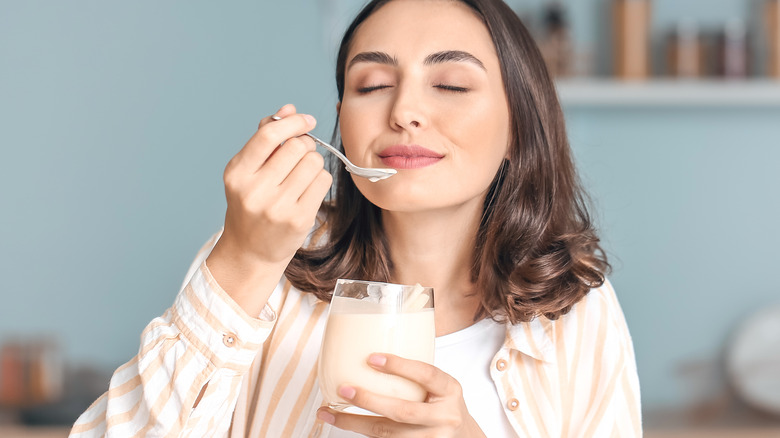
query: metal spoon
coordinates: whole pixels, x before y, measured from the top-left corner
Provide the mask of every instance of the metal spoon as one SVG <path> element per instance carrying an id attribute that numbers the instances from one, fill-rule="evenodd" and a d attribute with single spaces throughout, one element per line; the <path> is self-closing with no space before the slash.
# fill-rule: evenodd
<path id="1" fill-rule="evenodd" d="M 343 162 L 347 171 L 357 176 L 366 178 L 373 183 L 388 178 L 397 173 L 397 169 L 387 168 L 365 168 L 354 165 L 348 158 L 337 149 L 331 145 L 323 141 L 310 133 L 305 134 L 332 153 Z M 273 115 L 272 120 L 281 120 L 281 118 Z"/>

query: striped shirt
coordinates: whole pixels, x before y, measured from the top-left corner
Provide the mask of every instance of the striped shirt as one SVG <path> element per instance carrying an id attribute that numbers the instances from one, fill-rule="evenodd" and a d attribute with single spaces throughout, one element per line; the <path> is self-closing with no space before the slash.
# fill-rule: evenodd
<path id="1" fill-rule="evenodd" d="M 162 436 L 203 437 L 327 437 L 332 427 L 316 419 L 316 411 L 324 403 L 317 384 L 316 364 L 327 313 L 327 303 L 294 288 L 283 278 L 260 315 L 255 318 L 246 314 L 217 284 L 204 262 L 220 235 L 215 235 L 199 252 L 172 307 L 144 329 L 138 354 L 114 372 L 107 391 L 82 414 L 71 429 L 71 437 L 113 436 L 118 437 Z M 510 424 L 519 437 L 635 437 L 642 436 L 638 377 L 631 339 L 619 303 L 609 281 L 589 292 L 569 313 L 554 321 L 540 316 L 528 323 L 506 324 L 506 339 L 491 361 L 490 374 Z"/>

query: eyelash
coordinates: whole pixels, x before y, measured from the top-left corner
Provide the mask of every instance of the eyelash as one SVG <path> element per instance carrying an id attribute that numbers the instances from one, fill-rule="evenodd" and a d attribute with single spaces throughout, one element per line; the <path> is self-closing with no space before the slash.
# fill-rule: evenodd
<path id="1" fill-rule="evenodd" d="M 438 84 L 434 86 L 440 89 L 457 93 L 464 93 L 470 90 L 466 89 L 468 88 L 449 85 L 442 84 Z"/>
<path id="2" fill-rule="evenodd" d="M 361 94 L 367 94 L 377 90 L 385 89 L 390 87 L 390 85 L 377 85 L 375 86 L 371 86 L 359 88 L 357 91 Z"/>
<path id="3" fill-rule="evenodd" d="M 433 87 L 446 91 L 457 93 L 464 93 L 468 91 L 468 88 L 449 85 L 443 84 L 438 84 Z M 377 85 L 375 86 L 371 86 L 359 88 L 357 91 L 361 94 L 367 94 L 379 90 L 392 87 L 389 85 Z"/>

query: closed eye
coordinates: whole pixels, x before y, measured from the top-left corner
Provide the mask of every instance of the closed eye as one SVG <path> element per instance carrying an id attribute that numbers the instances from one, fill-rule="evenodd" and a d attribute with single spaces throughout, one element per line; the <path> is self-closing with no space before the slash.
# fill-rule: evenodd
<path id="1" fill-rule="evenodd" d="M 451 85 L 442 84 L 438 84 L 433 87 L 448 91 L 461 93 L 469 91 L 468 88 L 455 86 Z"/>
<path id="2" fill-rule="evenodd" d="M 362 94 L 367 94 L 372 92 L 375 91 L 391 87 L 391 85 L 377 85 L 373 86 L 370 86 L 358 88 L 358 92 Z"/>

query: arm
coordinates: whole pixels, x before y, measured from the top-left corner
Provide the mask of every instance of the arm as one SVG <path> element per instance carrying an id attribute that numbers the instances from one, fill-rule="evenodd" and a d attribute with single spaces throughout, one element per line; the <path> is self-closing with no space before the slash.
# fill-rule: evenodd
<path id="1" fill-rule="evenodd" d="M 258 318 L 252 318 L 240 309 L 214 281 L 205 264 L 200 263 L 189 282 L 178 295 L 173 306 L 146 327 L 141 337 L 141 348 L 134 358 L 116 370 L 111 379 L 109 389 L 76 421 L 70 436 L 118 436 L 173 435 L 220 436 L 226 434 L 238 395 L 238 390 L 241 380 L 273 327 L 275 316 L 267 307 Z"/>
<path id="2" fill-rule="evenodd" d="M 224 231 L 212 250 L 198 256 L 190 281 L 179 294 L 174 305 L 163 316 L 152 321 L 143 332 L 139 354 L 113 374 L 109 389 L 78 419 L 71 432 L 71 436 L 143 436 L 149 434 L 157 436 L 221 436 L 228 431 L 242 379 L 272 328 L 275 316 L 267 306 L 267 302 L 292 257 L 308 235 L 320 205 L 332 182 L 311 139 L 299 137 L 315 125 L 313 117 L 295 114 L 295 107 L 288 105 L 276 112 L 283 120 L 271 123 L 271 117 L 264 118 L 256 133 L 228 164 L 224 176 L 227 204 Z"/>
<path id="3" fill-rule="evenodd" d="M 313 225 L 320 206 L 332 183 L 332 177 L 324 168 L 324 159 L 317 151 L 311 139 L 302 135 L 314 127 L 316 121 L 310 116 L 295 113 L 293 105 L 286 105 L 275 114 L 283 119 L 274 122 L 270 116 L 262 120 L 257 131 L 244 147 L 228 164 L 223 175 L 227 202 L 224 232 L 207 261 L 214 276 L 227 293 L 249 314 L 257 314 L 265 305 L 271 292 L 297 250 L 303 244 Z"/>

